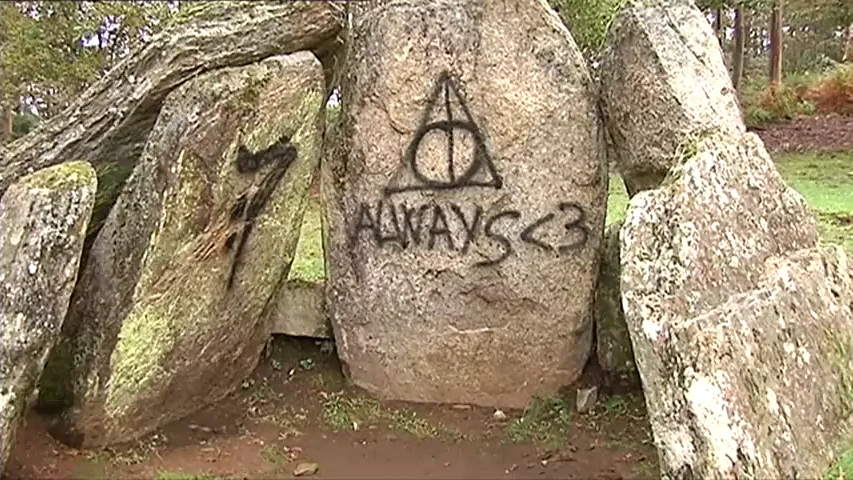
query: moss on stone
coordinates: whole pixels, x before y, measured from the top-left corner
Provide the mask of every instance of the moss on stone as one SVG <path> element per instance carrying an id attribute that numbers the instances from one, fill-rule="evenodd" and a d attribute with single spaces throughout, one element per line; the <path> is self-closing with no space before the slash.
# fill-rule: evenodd
<path id="1" fill-rule="evenodd" d="M 851 359 L 853 359 L 853 338 L 849 335 L 842 332 L 834 332 L 827 330 L 826 333 L 829 344 L 829 351 L 833 369 L 839 380 L 840 398 L 844 417 L 853 414 L 853 365 L 851 365 Z"/>
<path id="2" fill-rule="evenodd" d="M 85 185 L 94 183 L 97 187 L 97 179 L 96 172 L 88 162 L 74 161 L 60 164 L 40 170 L 24 177 L 19 181 L 23 186 L 31 188 L 41 188 L 53 190 L 70 190 L 78 188 Z"/>
<path id="3" fill-rule="evenodd" d="M 108 416 L 118 416 L 126 405 L 130 403 L 146 389 L 151 381 L 165 374 L 161 366 L 163 358 L 171 351 L 175 339 L 172 324 L 173 316 L 169 310 L 169 306 L 164 307 L 141 302 L 136 304 L 123 322 L 117 345 L 110 358 L 111 371 L 105 407 Z"/>

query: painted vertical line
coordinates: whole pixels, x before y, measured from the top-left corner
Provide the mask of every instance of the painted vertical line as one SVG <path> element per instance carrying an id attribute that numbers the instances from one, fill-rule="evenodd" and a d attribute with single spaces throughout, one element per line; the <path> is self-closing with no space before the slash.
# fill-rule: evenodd
<path id="1" fill-rule="evenodd" d="M 447 135 L 448 149 L 448 157 L 449 179 L 451 184 L 455 182 L 454 161 L 454 141 L 453 128 L 450 123 L 453 119 L 451 104 L 451 97 L 449 87 L 449 79 L 445 79 L 443 86 L 444 88 L 445 104 L 446 114 L 448 123 L 445 129 Z"/>

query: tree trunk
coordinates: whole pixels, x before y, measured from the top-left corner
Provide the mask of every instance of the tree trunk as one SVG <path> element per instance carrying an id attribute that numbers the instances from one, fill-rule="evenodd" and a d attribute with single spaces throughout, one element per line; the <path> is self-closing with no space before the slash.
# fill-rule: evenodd
<path id="1" fill-rule="evenodd" d="M 720 43 L 721 48 L 724 47 L 724 28 L 723 17 L 721 8 L 715 9 L 714 31 L 719 43 Z"/>
<path id="2" fill-rule="evenodd" d="M 179 85 L 203 72 L 225 67 L 250 64 L 267 57 L 305 50 L 320 50 L 343 29 L 345 7 L 334 2 L 275 2 L 261 6 L 253 2 L 192 2 L 171 27 L 157 35 L 140 51 L 123 60 L 103 78 L 89 88 L 63 112 L 42 124 L 30 134 L 11 143 L 4 158 L 0 158 L 0 195 L 18 178 L 32 170 L 72 160 L 89 161 L 99 173 L 98 203 L 92 225 L 97 228 L 120 192 L 121 186 L 135 165 L 167 94 Z"/>
<path id="3" fill-rule="evenodd" d="M 847 28 L 846 37 L 843 48 L 842 62 L 853 62 L 853 23 L 850 23 Z"/>
<path id="4" fill-rule="evenodd" d="M 753 10 L 748 8 L 744 8 L 742 14 L 743 28 L 744 48 L 742 72 L 742 81 L 748 77 L 748 73 L 754 49 L 754 33 L 751 28 Z"/>
<path id="5" fill-rule="evenodd" d="M 0 105 L 0 143 L 4 144 L 12 141 L 13 137 L 13 125 L 14 109 L 6 105 Z"/>
<path id="6" fill-rule="evenodd" d="M 746 29 L 744 19 L 745 11 L 743 7 L 737 7 L 735 11 L 734 25 L 735 45 L 733 54 L 732 81 L 733 85 L 736 90 L 740 90 L 743 75 L 745 52 L 745 43 L 748 32 Z"/>
<path id="7" fill-rule="evenodd" d="M 770 25 L 770 51 L 769 76 L 771 87 L 775 89 L 781 82 L 782 74 L 782 52 L 783 48 L 782 27 L 783 5 L 783 0 L 774 0 L 771 14 Z"/>

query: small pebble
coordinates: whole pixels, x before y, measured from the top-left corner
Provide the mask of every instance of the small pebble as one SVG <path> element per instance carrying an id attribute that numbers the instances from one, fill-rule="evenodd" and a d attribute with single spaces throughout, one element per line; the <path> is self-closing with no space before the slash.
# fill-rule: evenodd
<path id="1" fill-rule="evenodd" d="M 314 475 L 319 470 L 319 466 L 317 463 L 309 462 L 305 462 L 297 465 L 293 471 L 293 475 L 298 477 L 301 476 L 307 476 Z"/>
<path id="2" fill-rule="evenodd" d="M 598 387 L 595 386 L 587 388 L 582 388 L 577 390 L 576 404 L 576 408 L 579 413 L 586 413 L 592 410 L 597 401 Z"/>
<path id="3" fill-rule="evenodd" d="M 502 421 L 507 419 L 507 416 L 502 410 L 498 409 L 496 410 L 495 410 L 493 414 L 493 418 L 497 420 Z"/>

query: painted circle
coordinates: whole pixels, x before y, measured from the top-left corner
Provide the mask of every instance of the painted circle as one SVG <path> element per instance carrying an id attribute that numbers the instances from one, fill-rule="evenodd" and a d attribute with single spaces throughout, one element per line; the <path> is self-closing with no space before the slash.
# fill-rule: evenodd
<path id="1" fill-rule="evenodd" d="M 431 187 L 450 188 L 466 185 L 474 176 L 482 165 L 482 161 L 485 147 L 482 139 L 475 125 L 469 121 L 451 120 L 446 120 L 429 123 L 420 128 L 412 140 L 408 149 L 407 154 L 411 169 L 416 179 Z M 467 131 L 473 138 L 473 159 L 463 174 L 452 181 L 436 181 L 426 176 L 419 170 L 417 162 L 417 153 L 421 143 L 426 135 L 434 130 L 440 130 L 444 132 L 449 132 L 455 129 Z"/>

